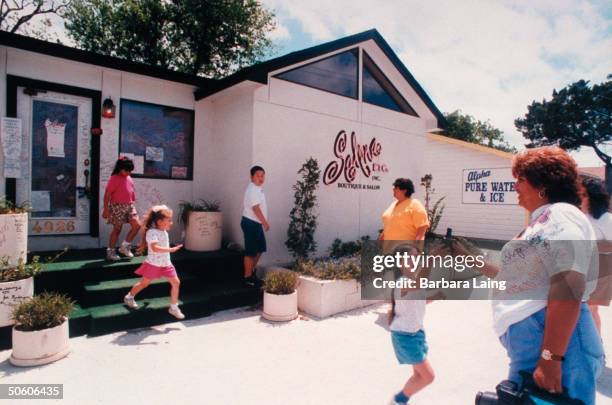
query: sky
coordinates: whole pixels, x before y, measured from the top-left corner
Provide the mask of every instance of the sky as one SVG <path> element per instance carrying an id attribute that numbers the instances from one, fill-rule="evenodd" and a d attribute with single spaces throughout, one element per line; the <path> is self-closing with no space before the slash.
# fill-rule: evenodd
<path id="1" fill-rule="evenodd" d="M 480 120 L 490 120 L 491 124 L 503 131 L 509 143 L 522 150 L 525 140 L 514 127 L 514 120 L 527 113 L 527 106 L 534 100 L 550 99 L 553 91 L 581 79 L 601 84 L 612 71 L 612 2 L 603 0 L 541 0 L 533 1 L 475 0 L 449 1 L 381 0 L 376 2 L 357 0 L 263 0 L 264 5 L 275 12 L 278 26 L 271 35 L 276 45 L 273 57 L 374 28 L 378 30 L 441 111 L 450 112 L 458 109 Z M 580 166 L 603 166 L 590 147 L 573 154 Z M 612 154 L 612 145 L 606 149 Z"/>
<path id="2" fill-rule="evenodd" d="M 441 111 L 450 112 L 458 109 L 480 120 L 487 121 L 503 131 L 508 142 L 520 150 L 526 141 L 514 127 L 514 119 L 524 116 L 532 100 L 550 99 L 553 89 L 560 89 L 580 79 L 601 84 L 612 71 L 612 1 L 608 0 L 446 0 L 377 0 L 262 0 L 263 5 L 275 12 L 278 27 L 270 34 L 275 46 L 271 58 L 374 28 L 378 30 Z M 573 155 L 581 166 L 602 166 L 602 162 L 589 147 Z M 66 43 L 61 21 L 55 20 L 53 28 Z M 605 148 L 612 155 L 612 144 Z"/>

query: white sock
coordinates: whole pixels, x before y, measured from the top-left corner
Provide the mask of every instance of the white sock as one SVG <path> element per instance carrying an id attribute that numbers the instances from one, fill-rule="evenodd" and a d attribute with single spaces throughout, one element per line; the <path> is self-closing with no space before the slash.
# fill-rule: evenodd
<path id="1" fill-rule="evenodd" d="M 178 309 L 178 304 L 172 304 L 171 302 L 170 307 L 173 309 Z"/>
<path id="2" fill-rule="evenodd" d="M 133 299 L 135 297 L 129 293 L 125 296 L 125 297 L 129 299 Z"/>
<path id="3" fill-rule="evenodd" d="M 122 242 L 122 246 L 129 246 L 132 244 L 130 243 L 125 240 Z"/>

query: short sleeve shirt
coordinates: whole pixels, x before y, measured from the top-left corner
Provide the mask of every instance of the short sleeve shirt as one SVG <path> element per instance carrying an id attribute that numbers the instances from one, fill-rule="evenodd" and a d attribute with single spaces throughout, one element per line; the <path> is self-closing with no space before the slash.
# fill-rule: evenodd
<path id="1" fill-rule="evenodd" d="M 119 174 L 115 175 L 112 175 L 109 180 L 106 187 L 106 192 L 111 194 L 111 202 L 115 203 L 119 203 L 128 204 L 135 202 L 136 197 L 135 194 L 135 189 L 133 179 L 129 176 L 125 176 Z"/>
<path id="2" fill-rule="evenodd" d="M 401 202 L 394 201 L 383 214 L 382 217 L 384 228 L 384 240 L 401 240 L 410 241 L 416 239 L 417 229 L 423 226 L 429 226 L 429 222 L 427 212 L 421 202 L 412 198 L 408 198 Z"/>
<path id="3" fill-rule="evenodd" d="M 596 239 L 599 240 L 612 241 L 612 214 L 606 211 L 600 218 L 596 219 L 589 215 L 588 216 L 594 229 L 596 235 Z"/>
<path id="4" fill-rule="evenodd" d="M 158 246 L 168 248 L 169 246 L 169 237 L 167 232 L 157 229 L 153 228 L 146 231 L 146 239 L 148 250 L 147 257 L 145 261 L 150 264 L 161 267 L 166 267 L 172 265 L 169 252 L 160 253 L 152 251 L 152 244 L 157 242 Z"/>
<path id="5" fill-rule="evenodd" d="M 530 223 L 521 234 L 505 245 L 501 252 L 501 269 L 495 280 L 506 281 L 506 290 L 494 290 L 493 304 L 494 326 L 496 333 L 501 336 L 509 326 L 526 318 L 547 306 L 551 277 L 564 271 L 574 271 L 585 275 L 586 288 L 582 296 L 583 301 L 587 299 L 594 289 L 598 273 L 598 262 L 594 231 L 587 218 L 577 207 L 566 203 L 556 203 L 542 206 L 532 213 Z"/>
<path id="6" fill-rule="evenodd" d="M 401 332 L 414 333 L 424 329 L 424 320 L 426 305 L 425 292 L 421 290 L 408 291 L 403 296 L 401 288 L 395 288 L 393 292 L 394 296 L 395 304 L 394 310 L 395 314 L 389 328 L 393 331 Z M 400 280 L 405 279 L 403 276 Z"/>
<path id="7" fill-rule="evenodd" d="M 244 204 L 243 215 L 245 217 L 256 222 L 261 223 L 261 222 L 254 213 L 253 208 L 254 206 L 258 205 L 267 221 L 268 215 L 266 198 L 262 187 L 256 185 L 252 182 L 250 182 L 245 191 L 243 203 Z"/>

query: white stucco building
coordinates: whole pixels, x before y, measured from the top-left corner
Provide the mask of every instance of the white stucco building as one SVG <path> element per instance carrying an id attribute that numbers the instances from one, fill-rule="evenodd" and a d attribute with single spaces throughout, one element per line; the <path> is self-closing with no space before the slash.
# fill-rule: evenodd
<path id="1" fill-rule="evenodd" d="M 0 193 L 19 203 L 30 200 L 36 209 L 31 216 L 29 249 L 105 247 L 110 228 L 101 217 L 103 191 L 117 157 L 125 153 L 136 161 L 137 207 L 142 214 L 152 204 L 163 203 L 176 208 L 180 201 L 201 198 L 220 201 L 224 217 L 225 240 L 243 243 L 240 225 L 243 191 L 249 180 L 249 168 L 256 163 L 264 167 L 268 176 L 265 187 L 270 215 L 267 262 L 287 260 L 288 254 L 284 245 L 297 171 L 309 156 L 318 160 L 323 177 L 318 190 L 319 225 L 316 238 L 322 254 L 336 237 L 351 241 L 364 234 L 374 237 L 381 226 L 380 216 L 392 199 L 392 182 L 399 177 L 412 178 L 419 198 L 424 196 L 418 180 L 426 173 L 434 174 L 435 199 L 445 194 L 447 206 L 440 228 L 453 227 L 455 234 L 492 239 L 509 239 L 523 227 L 524 211 L 512 200 L 514 192 L 506 187 L 502 201 L 490 199 L 490 184 L 484 200 L 474 203 L 466 192 L 466 182 L 484 182 L 488 179 L 467 180 L 468 171 L 490 172 L 490 178 L 510 182 L 510 155 L 434 135 L 445 125 L 441 112 L 375 29 L 254 65 L 221 80 L 204 79 L 15 35 L 0 31 L 0 114 L 18 119 L 5 123 L 20 126 L 0 155 Z M 116 107 L 114 119 L 102 117 L 102 105 L 109 98 Z M 171 236 L 176 243 L 181 236 L 181 226 L 174 226 Z"/>

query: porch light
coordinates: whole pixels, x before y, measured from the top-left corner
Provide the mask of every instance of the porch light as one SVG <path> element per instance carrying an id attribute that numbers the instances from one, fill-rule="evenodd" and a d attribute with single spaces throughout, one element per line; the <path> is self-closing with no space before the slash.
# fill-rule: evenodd
<path id="1" fill-rule="evenodd" d="M 116 108 L 111 98 L 107 98 L 103 101 L 102 110 L 102 116 L 105 118 L 114 118 L 115 116 L 115 110 Z"/>

